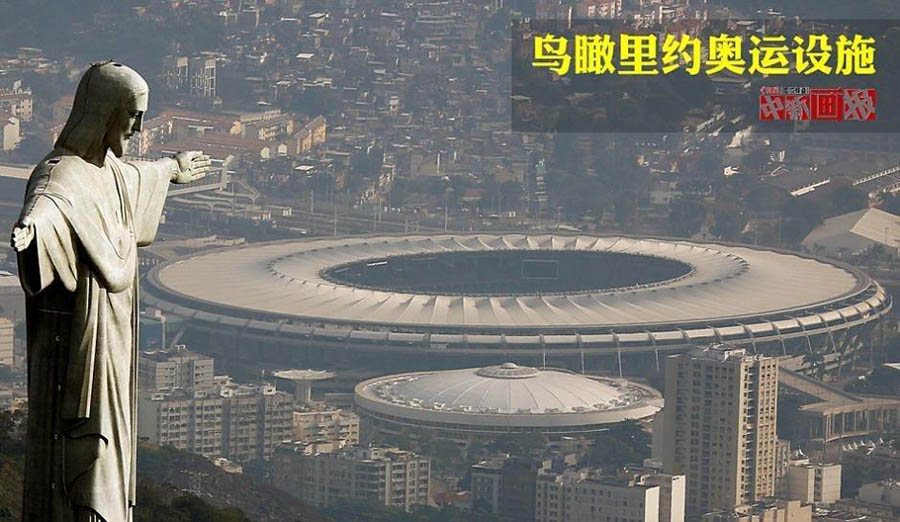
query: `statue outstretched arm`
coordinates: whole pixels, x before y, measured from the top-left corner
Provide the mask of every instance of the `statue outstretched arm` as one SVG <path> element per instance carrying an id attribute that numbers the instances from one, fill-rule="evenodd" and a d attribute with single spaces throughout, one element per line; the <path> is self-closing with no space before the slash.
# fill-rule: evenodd
<path id="1" fill-rule="evenodd" d="M 12 231 L 11 244 L 12 248 L 17 252 L 24 252 L 32 243 L 35 234 L 33 221 L 30 216 L 25 216 L 17 224 Z"/>
<path id="2" fill-rule="evenodd" d="M 180 184 L 193 182 L 205 176 L 210 167 L 210 158 L 197 150 L 177 153 L 174 158 L 166 158 L 151 162 L 139 161 L 127 164 L 123 170 L 132 195 L 130 203 L 133 209 L 135 232 L 138 246 L 147 246 L 154 240 L 162 213 L 165 199 L 170 183 Z"/>
<path id="3" fill-rule="evenodd" d="M 211 159 L 200 151 L 186 151 L 177 153 L 174 157 L 163 158 L 155 161 L 137 161 L 127 163 L 146 173 L 149 166 L 150 171 L 164 174 L 168 182 L 179 184 L 191 183 L 205 177 L 211 167 Z"/>
<path id="4" fill-rule="evenodd" d="M 12 233 L 11 244 L 19 259 L 19 273 L 23 287 L 29 295 L 37 294 L 58 278 L 69 291 L 74 291 L 77 278 L 77 255 L 73 233 L 66 219 L 49 197 L 36 195 L 28 203 Z"/>
<path id="5" fill-rule="evenodd" d="M 24 216 L 17 224 L 12 231 L 11 245 L 18 256 L 26 265 L 33 266 L 38 263 L 37 257 L 36 248 L 30 248 L 34 241 L 35 233 L 34 223 L 30 216 Z M 23 287 L 30 288 L 41 288 L 39 271 L 32 270 L 21 274 L 21 278 Z"/>
<path id="6" fill-rule="evenodd" d="M 200 151 L 187 151 L 185 152 L 179 152 L 175 157 L 178 167 L 178 171 L 172 177 L 171 182 L 178 184 L 190 183 L 205 177 L 209 170 L 211 165 L 211 159 Z"/>

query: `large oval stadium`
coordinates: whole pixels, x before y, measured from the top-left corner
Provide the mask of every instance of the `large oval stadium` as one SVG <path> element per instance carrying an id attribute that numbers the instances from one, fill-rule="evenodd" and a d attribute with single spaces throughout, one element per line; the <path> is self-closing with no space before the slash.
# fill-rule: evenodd
<path id="1" fill-rule="evenodd" d="M 448 234 L 434 235 L 364 236 L 257 243 L 206 252 L 155 268 L 148 274 L 143 302 L 185 320 L 188 334 L 226 357 L 257 367 L 365 367 L 377 361 L 380 367 L 406 370 L 482 366 L 510 361 L 539 367 L 552 366 L 579 369 L 611 366 L 627 373 L 629 367 L 658 366 L 661 353 L 717 341 L 748 346 L 762 353 L 801 357 L 808 352 L 853 352 L 872 335 L 873 327 L 892 305 L 883 288 L 859 270 L 827 260 L 757 247 L 654 238 L 550 234 Z"/>

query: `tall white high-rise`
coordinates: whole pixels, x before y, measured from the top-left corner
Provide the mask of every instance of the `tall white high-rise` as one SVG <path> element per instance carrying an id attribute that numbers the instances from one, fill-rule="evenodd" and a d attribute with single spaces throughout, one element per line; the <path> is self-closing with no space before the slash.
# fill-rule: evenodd
<path id="1" fill-rule="evenodd" d="M 4 365 L 10 368 L 14 367 L 14 341 L 15 337 L 14 332 L 14 325 L 10 320 L 4 317 L 0 317 L 0 364 Z"/>
<path id="2" fill-rule="evenodd" d="M 747 353 L 744 349 L 719 344 L 667 358 L 665 373 L 665 404 L 663 459 L 663 469 L 666 473 L 686 475 L 686 506 L 689 516 L 716 510 L 729 510 L 774 495 L 776 452 L 776 423 L 778 368 L 776 359 Z"/>

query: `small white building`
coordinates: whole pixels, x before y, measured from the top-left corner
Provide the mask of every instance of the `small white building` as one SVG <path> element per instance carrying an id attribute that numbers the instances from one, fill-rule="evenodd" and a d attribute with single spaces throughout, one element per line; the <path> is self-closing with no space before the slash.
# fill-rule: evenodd
<path id="1" fill-rule="evenodd" d="M 685 503 L 686 477 L 683 475 L 674 475 L 659 472 L 642 475 L 639 480 L 644 484 L 650 486 L 660 486 L 659 501 L 659 522 L 685 522 Z"/>
<path id="2" fill-rule="evenodd" d="M 668 516 L 670 521 L 684 520 L 684 476 L 674 477 L 674 482 L 654 474 L 639 474 L 626 477 L 610 477 L 595 469 L 570 470 L 560 473 L 542 473 L 538 476 L 535 506 L 535 522 L 606 522 L 612 520 L 623 522 L 660 522 L 662 490 L 667 489 Z M 672 512 L 672 506 L 680 506 L 679 512 Z"/>
<path id="3" fill-rule="evenodd" d="M 841 498 L 841 475 L 842 469 L 840 464 L 810 464 L 806 462 L 791 462 L 787 475 L 787 498 L 795 500 L 799 500 L 805 503 L 811 503 L 832 504 Z"/>
<path id="4" fill-rule="evenodd" d="M 20 130 L 20 119 L 9 114 L 0 114 L 0 129 L 2 129 L 2 152 L 10 151 L 16 148 L 21 139 Z"/>

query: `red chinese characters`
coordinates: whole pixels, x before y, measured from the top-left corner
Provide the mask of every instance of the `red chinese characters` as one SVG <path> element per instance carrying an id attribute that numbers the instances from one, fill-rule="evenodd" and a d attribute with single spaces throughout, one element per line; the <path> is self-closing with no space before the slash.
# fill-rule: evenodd
<path id="1" fill-rule="evenodd" d="M 759 120 L 764 121 L 867 121 L 876 119 L 877 94 L 875 89 L 780 87 L 762 87 L 759 99 Z"/>

